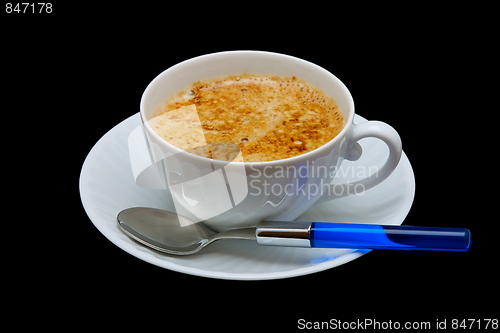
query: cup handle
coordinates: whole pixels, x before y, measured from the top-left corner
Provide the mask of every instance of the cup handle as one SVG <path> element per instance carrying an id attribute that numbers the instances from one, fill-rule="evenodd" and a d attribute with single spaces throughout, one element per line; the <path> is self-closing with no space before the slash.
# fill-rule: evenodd
<path id="1" fill-rule="evenodd" d="M 399 163 L 402 153 L 402 143 L 399 135 L 394 128 L 387 124 L 379 121 L 369 121 L 358 124 L 353 124 L 353 129 L 347 151 L 347 159 L 352 160 L 356 160 L 360 155 L 360 148 L 357 142 L 362 138 L 371 137 L 377 138 L 385 142 L 389 148 L 389 155 L 386 162 L 378 172 L 369 176 L 366 178 L 352 183 L 338 184 L 329 184 L 325 189 L 322 196 L 317 200 L 316 204 L 358 193 L 360 193 L 360 186 L 363 191 L 371 188 L 377 185 L 383 181 L 392 173 Z"/>

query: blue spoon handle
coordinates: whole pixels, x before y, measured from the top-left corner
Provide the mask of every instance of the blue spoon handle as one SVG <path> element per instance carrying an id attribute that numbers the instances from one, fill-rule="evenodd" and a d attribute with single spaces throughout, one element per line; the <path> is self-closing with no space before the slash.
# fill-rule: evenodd
<path id="1" fill-rule="evenodd" d="M 364 224 L 316 222 L 276 221 L 263 221 L 256 227 L 256 240 L 260 245 L 331 248 L 374 249 L 399 250 L 459 251 L 464 252 L 469 250 L 471 242 L 471 235 L 468 229 L 460 228 L 446 228 L 411 226 L 378 225 Z"/>
<path id="2" fill-rule="evenodd" d="M 459 251 L 464 252 L 469 250 L 471 239 L 470 230 L 462 228 L 441 228 L 431 227 L 409 226 L 378 225 L 360 224 L 335 223 L 313 222 L 310 228 L 310 241 L 311 247 L 324 248 L 345 248 L 368 249 L 405 250 L 455 251 Z"/>

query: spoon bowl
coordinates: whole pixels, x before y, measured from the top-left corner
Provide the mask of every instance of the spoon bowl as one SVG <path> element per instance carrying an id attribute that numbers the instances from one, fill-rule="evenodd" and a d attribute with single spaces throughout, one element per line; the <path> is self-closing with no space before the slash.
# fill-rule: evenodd
<path id="1" fill-rule="evenodd" d="M 243 239 L 256 240 L 255 228 L 239 229 L 222 232 L 218 232 L 214 231 L 202 223 L 196 223 L 188 218 L 174 213 L 158 209 L 141 207 L 136 207 L 123 210 L 118 214 L 117 219 L 119 225 L 121 229 L 126 235 L 140 243 L 161 252 L 178 255 L 190 255 L 198 252 L 206 246 L 220 239 Z"/>

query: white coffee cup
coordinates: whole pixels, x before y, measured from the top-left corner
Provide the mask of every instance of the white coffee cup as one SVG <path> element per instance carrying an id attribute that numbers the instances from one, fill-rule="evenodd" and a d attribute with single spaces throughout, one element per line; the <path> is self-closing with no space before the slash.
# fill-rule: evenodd
<path id="1" fill-rule="evenodd" d="M 171 191 L 177 213 L 188 217 L 196 222 L 203 221 L 215 230 L 222 230 L 254 226 L 263 220 L 294 220 L 319 200 L 324 201 L 348 195 L 359 194 L 385 180 L 397 166 L 402 153 L 400 136 L 390 125 L 377 121 L 370 121 L 354 125 L 354 104 L 352 96 L 344 84 L 330 72 L 310 62 L 287 55 L 257 51 L 231 51 L 205 55 L 190 59 L 169 68 L 157 76 L 144 91 L 140 106 L 140 113 L 149 146 L 150 155 L 160 178 L 164 179 L 163 185 Z M 244 73 L 288 77 L 295 76 L 322 90 L 325 94 L 335 99 L 345 121 L 342 131 L 333 139 L 319 148 L 301 155 L 279 160 L 263 162 L 245 162 L 240 156 L 231 162 L 213 160 L 185 152 L 162 139 L 148 123 L 157 107 L 171 96 L 185 89 L 196 81 Z M 356 160 L 362 153 L 357 141 L 367 137 L 375 137 L 385 142 L 389 148 L 389 155 L 385 164 L 372 175 L 357 182 L 338 185 L 330 184 L 343 159 Z"/>

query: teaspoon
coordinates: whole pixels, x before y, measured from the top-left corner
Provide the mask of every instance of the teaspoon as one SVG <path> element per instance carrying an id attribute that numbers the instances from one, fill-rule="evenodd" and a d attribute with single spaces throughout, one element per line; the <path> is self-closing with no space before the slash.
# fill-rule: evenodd
<path id="1" fill-rule="evenodd" d="M 118 223 L 122 231 L 131 238 L 148 247 L 165 253 L 177 255 L 188 255 L 196 253 L 215 241 L 223 239 L 239 239 L 256 240 L 259 245 L 302 247 L 368 249 L 411 250 L 452 251 L 465 252 L 469 250 L 471 239 L 470 230 L 461 228 L 448 228 L 342 223 L 282 221 L 261 221 L 256 228 L 235 229 L 221 232 L 216 232 L 201 222 L 195 222 L 187 218 L 168 211 L 152 208 L 136 207 L 123 210 L 117 216 Z"/>

